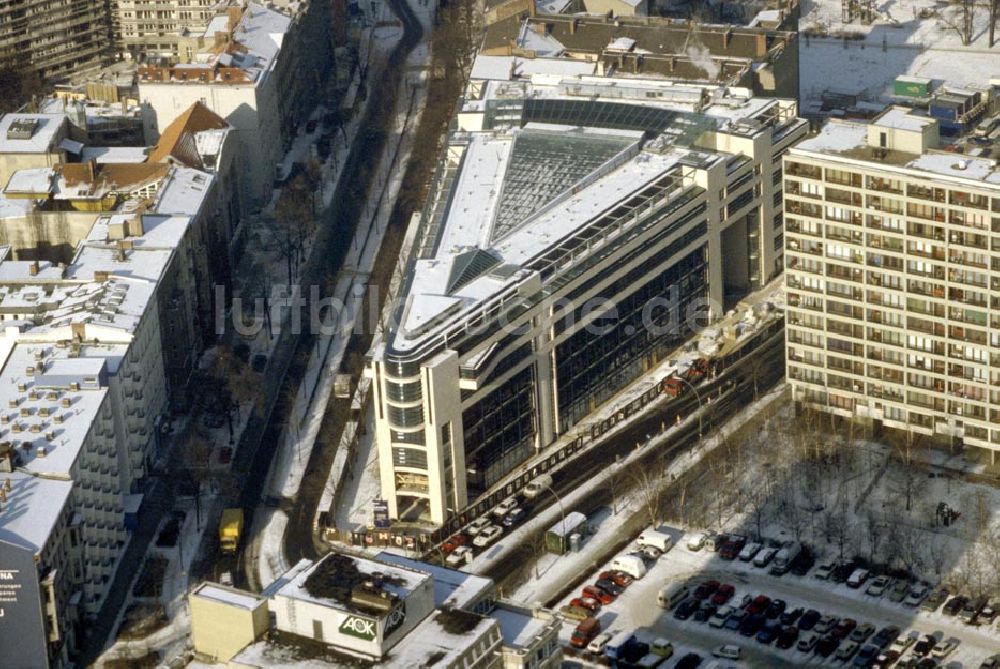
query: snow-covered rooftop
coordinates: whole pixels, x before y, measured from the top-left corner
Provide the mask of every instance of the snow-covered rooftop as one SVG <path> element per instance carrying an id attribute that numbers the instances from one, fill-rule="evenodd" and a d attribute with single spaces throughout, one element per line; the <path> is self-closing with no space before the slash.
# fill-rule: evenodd
<path id="1" fill-rule="evenodd" d="M 56 138 L 61 128 L 66 122 L 66 117 L 61 114 L 36 114 L 10 113 L 0 118 L 0 153 L 44 153 L 52 151 L 56 144 Z M 30 137 L 21 139 L 9 137 L 12 124 L 31 126 Z"/>
<path id="2" fill-rule="evenodd" d="M 529 646 L 532 639 L 544 632 L 548 626 L 550 622 L 527 613 L 501 605 L 491 611 L 489 616 L 498 622 L 506 647 L 522 647 Z"/>
<path id="3" fill-rule="evenodd" d="M 464 608 L 479 599 L 484 593 L 493 589 L 494 585 L 491 579 L 442 566 L 434 565 L 384 551 L 375 556 L 380 561 L 411 569 L 429 573 L 434 578 L 434 599 L 436 608 L 448 605 L 458 608 Z"/>
<path id="4" fill-rule="evenodd" d="M 147 161 L 147 149 L 144 147 L 84 147 L 81 152 L 81 162 L 87 162 L 94 159 L 98 164 L 117 163 L 141 163 Z"/>
<path id="5" fill-rule="evenodd" d="M 917 115 L 910 110 L 902 107 L 893 106 L 887 110 L 873 121 L 873 124 L 879 127 L 889 128 L 908 131 L 919 131 L 926 127 L 937 123 L 934 119 L 924 116 Z"/>
<path id="6" fill-rule="evenodd" d="M 66 505 L 72 490 L 72 485 L 70 481 L 31 476 L 20 472 L 0 474 L 0 485 L 6 485 L 6 481 L 10 482 L 11 490 L 6 493 L 6 500 L 0 503 L 0 540 L 29 550 L 40 551 L 44 545 Z"/>
<path id="7" fill-rule="evenodd" d="M 203 583 L 194 590 L 193 595 L 247 610 L 254 610 L 266 600 L 252 593 L 212 583 Z"/>
<path id="8" fill-rule="evenodd" d="M 176 167 L 163 183 L 157 200 L 156 211 L 162 214 L 179 214 L 194 216 L 199 212 L 214 178 L 211 174 L 199 170 L 182 167 Z"/>
<path id="9" fill-rule="evenodd" d="M 540 73 L 561 74 L 568 76 L 573 76 L 583 74 L 595 74 L 597 66 L 595 62 L 580 60 L 560 58 L 528 58 L 516 56 L 504 56 L 479 54 L 476 58 L 469 79 L 498 80 L 507 81 Z"/>

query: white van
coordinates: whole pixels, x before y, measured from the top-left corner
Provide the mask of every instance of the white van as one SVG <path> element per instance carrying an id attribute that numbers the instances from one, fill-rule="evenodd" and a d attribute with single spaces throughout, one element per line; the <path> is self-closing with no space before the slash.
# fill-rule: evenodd
<path id="1" fill-rule="evenodd" d="M 628 574 L 637 580 L 642 578 L 646 574 L 647 570 L 645 564 L 641 558 L 635 555 L 619 555 L 613 559 L 610 565 L 610 570 L 618 570 Z"/>
<path id="2" fill-rule="evenodd" d="M 528 499 L 532 499 L 538 496 L 552 486 L 553 482 L 553 477 L 547 474 L 543 474 L 530 481 L 523 490 L 524 497 Z"/>
<path id="3" fill-rule="evenodd" d="M 674 608 L 677 604 L 685 599 L 689 593 L 689 588 L 684 583 L 675 583 L 663 587 L 659 592 L 657 600 L 660 607 L 669 610 Z"/>
<path id="4" fill-rule="evenodd" d="M 636 640 L 635 634 L 630 631 L 624 630 L 615 634 L 605 646 L 603 650 L 604 654 L 608 659 L 616 661 L 619 659 L 622 648 L 626 645 Z"/>
<path id="5" fill-rule="evenodd" d="M 654 547 L 662 553 L 668 552 L 673 547 L 673 538 L 668 534 L 652 528 L 644 531 L 638 538 L 638 544 L 641 546 L 650 546 Z"/>

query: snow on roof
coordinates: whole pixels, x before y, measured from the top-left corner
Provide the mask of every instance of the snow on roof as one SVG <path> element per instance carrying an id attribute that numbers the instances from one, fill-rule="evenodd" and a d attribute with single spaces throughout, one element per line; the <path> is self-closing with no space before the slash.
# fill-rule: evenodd
<path id="1" fill-rule="evenodd" d="M 156 206 L 156 212 L 163 214 L 184 214 L 190 216 L 194 216 L 200 211 L 214 178 L 211 174 L 199 170 L 183 167 L 175 167 L 161 186 Z"/>
<path id="2" fill-rule="evenodd" d="M 56 138 L 60 130 L 67 121 L 63 114 L 8 114 L 0 118 L 0 153 L 46 153 L 51 151 L 55 148 Z M 12 139 L 7 136 L 13 123 L 34 125 L 30 138 L 24 139 Z"/>
<path id="3" fill-rule="evenodd" d="M 867 141 L 867 123 L 832 120 L 825 123 L 818 134 L 799 142 L 794 148 L 798 150 L 813 151 L 824 153 L 839 153 L 865 145 Z"/>
<path id="4" fill-rule="evenodd" d="M 495 585 L 491 579 L 437 565 L 430 564 L 384 551 L 374 556 L 380 561 L 429 573 L 433 579 L 435 608 L 439 608 L 445 604 L 464 609 L 476 601 L 485 593 L 493 589 Z"/>
<path id="5" fill-rule="evenodd" d="M 52 167 L 34 168 L 18 170 L 11 175 L 5 189 L 6 193 L 46 194 L 52 190 L 55 173 Z"/>
<path id="6" fill-rule="evenodd" d="M 519 36 L 517 41 L 520 48 L 534 52 L 536 56 L 557 56 L 561 54 L 565 51 L 564 45 L 556 39 L 550 35 L 541 35 L 531 28 L 528 20 L 526 19 L 521 28 Z"/>
<path id="7" fill-rule="evenodd" d="M 636 40 L 628 37 L 616 37 L 607 45 L 607 50 L 612 51 L 620 51 L 629 52 L 636 46 Z"/>
<path id="8" fill-rule="evenodd" d="M 995 167 L 993 161 L 984 159 L 973 158 L 947 153 L 942 154 L 925 154 L 910 162 L 906 166 L 913 169 L 945 175 L 980 181 L 986 180 L 995 173 Z"/>
<path id="9" fill-rule="evenodd" d="M 252 611 L 264 603 L 266 599 L 245 591 L 212 583 L 203 583 L 195 589 L 192 595 L 212 600 L 216 602 Z"/>
<path id="10" fill-rule="evenodd" d="M 587 521 L 586 515 L 578 511 L 572 511 L 549 529 L 548 532 L 561 537 L 574 532 L 583 524 Z"/>
<path id="11" fill-rule="evenodd" d="M 291 18 L 279 12 L 254 3 L 249 3 L 233 34 L 234 40 L 246 48 L 246 53 L 233 54 L 233 65 L 249 72 L 258 83 L 264 80 L 271 69 L 280 51 L 284 37 L 288 30 L 291 22 Z"/>
<path id="12" fill-rule="evenodd" d="M 550 74 L 568 76 L 574 76 L 582 74 L 595 74 L 597 66 L 595 62 L 562 58 L 527 58 L 515 56 L 480 55 L 476 56 L 469 79 L 498 80 L 505 81 L 514 79 L 518 77 L 528 77 L 535 74 Z"/>
<path id="13" fill-rule="evenodd" d="M 0 502 L 0 540 L 38 553 L 43 548 L 56 523 L 66 506 L 72 491 L 72 485 L 70 481 L 38 477 L 18 472 L 0 474 L 0 485 L 5 481 L 10 481 L 11 489 L 7 494 L 6 501 Z"/>
<path id="14" fill-rule="evenodd" d="M 572 0 L 539 0 L 536 4 L 536 12 L 541 13 L 556 14 L 565 12 L 572 4 Z"/>
<path id="15" fill-rule="evenodd" d="M 0 384 L 0 413 L 8 415 L 9 427 L 6 432 L 20 456 L 23 470 L 30 473 L 68 479 L 82 447 L 107 393 L 106 383 L 102 385 L 100 370 L 104 360 L 67 360 L 69 349 L 39 344 L 16 344 L 10 350 L 2 371 L 4 383 Z M 39 375 L 26 373 L 28 369 L 45 370 Z M 78 389 L 71 388 L 69 383 L 78 383 Z M 36 358 L 36 353 L 41 353 L 42 359 Z"/>
<path id="16" fill-rule="evenodd" d="M 927 126 L 936 124 L 936 120 L 925 116 L 921 116 L 914 113 L 909 109 L 902 107 L 895 106 L 889 108 L 881 115 L 874 120 L 873 124 L 879 127 L 891 128 L 908 131 L 920 131 Z"/>
<path id="17" fill-rule="evenodd" d="M 87 162 L 94 159 L 98 164 L 115 163 L 141 163 L 147 161 L 147 149 L 144 147 L 83 147 L 81 154 L 81 162 Z"/>
<path id="18" fill-rule="evenodd" d="M 515 647 L 522 647 L 529 646 L 532 640 L 546 630 L 550 622 L 537 618 L 529 613 L 506 607 L 501 604 L 490 612 L 489 616 L 498 622 L 506 646 Z"/>
<path id="19" fill-rule="evenodd" d="M 450 633 L 437 619 L 441 612 L 436 612 L 419 624 L 396 645 L 389 656 L 380 662 L 379 666 L 388 669 L 411 669 L 415 667 L 425 667 L 436 666 L 449 667 L 463 654 L 467 652 L 473 641 L 489 634 L 491 629 L 498 625 L 491 617 L 483 616 L 472 629 L 461 634 Z"/>
<path id="20" fill-rule="evenodd" d="M 33 209 L 33 201 L 28 199 L 13 199 L 7 198 L 0 193 L 0 219 L 9 218 L 14 218 L 26 216 Z"/>
<path id="21" fill-rule="evenodd" d="M 351 606 L 332 598 L 311 595 L 305 585 L 311 574 L 325 561 L 338 554 L 331 553 L 314 563 L 303 565 L 302 561 L 292 568 L 288 574 L 281 577 L 265 591 L 269 597 L 280 596 L 316 604 L 343 611 L 354 610 Z M 404 600 L 423 583 L 431 578 L 430 573 L 357 556 L 351 555 L 359 572 L 369 574 L 378 572 L 383 574 L 385 579 L 383 586 L 386 590 Z"/>
<path id="22" fill-rule="evenodd" d="M 195 140 L 198 153 L 202 156 L 216 156 L 220 153 L 222 145 L 230 129 L 212 129 L 195 133 Z"/>

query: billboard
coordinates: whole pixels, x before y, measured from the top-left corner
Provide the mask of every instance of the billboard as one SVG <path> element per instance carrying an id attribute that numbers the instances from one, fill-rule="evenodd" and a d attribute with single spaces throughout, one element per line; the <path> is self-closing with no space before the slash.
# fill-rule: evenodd
<path id="1" fill-rule="evenodd" d="M 46 628 L 43 615 L 39 578 L 33 550 L 0 540 L 0 667 L 7 669 L 36 669 L 49 667 Z"/>

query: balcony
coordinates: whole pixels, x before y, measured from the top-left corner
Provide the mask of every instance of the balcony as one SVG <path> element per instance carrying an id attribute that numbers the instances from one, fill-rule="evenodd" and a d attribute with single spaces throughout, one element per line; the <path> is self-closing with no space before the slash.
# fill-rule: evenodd
<path id="1" fill-rule="evenodd" d="M 833 188 L 826 188 L 826 201 L 836 203 L 857 207 L 862 207 L 862 198 L 860 194 Z"/>
<path id="2" fill-rule="evenodd" d="M 886 198 L 879 196 L 868 196 L 868 208 L 888 213 L 899 214 L 903 213 L 903 207 L 901 202 L 890 198 Z"/>
<path id="3" fill-rule="evenodd" d="M 906 320 L 906 328 L 934 336 L 944 337 L 946 330 L 944 325 L 917 318 L 909 317 Z"/>
<path id="4" fill-rule="evenodd" d="M 900 181 L 892 179 L 887 179 L 879 177 L 869 177 L 867 179 L 867 189 L 872 190 L 890 193 L 901 194 L 904 192 Z"/>
<path id="5" fill-rule="evenodd" d="M 822 206 L 808 203 L 804 203 L 786 199 L 785 202 L 785 213 L 788 214 L 806 216 L 814 218 L 823 218 Z"/>
<path id="6" fill-rule="evenodd" d="M 940 261 L 944 261 L 947 257 L 943 248 L 933 247 L 930 249 L 921 248 L 912 243 L 907 243 L 907 254 L 919 257 Z"/>
<path id="7" fill-rule="evenodd" d="M 785 163 L 784 170 L 785 174 L 793 176 L 803 177 L 818 180 L 822 180 L 822 171 L 821 167 L 790 161 Z"/>
<path id="8" fill-rule="evenodd" d="M 907 197 L 943 203 L 946 201 L 946 193 L 944 189 L 940 188 L 933 188 L 920 186 L 912 184 L 907 184 Z"/>
<path id="9" fill-rule="evenodd" d="M 948 293 L 949 300 L 955 301 L 972 306 L 983 307 L 987 307 L 988 302 L 985 296 L 979 293 L 953 288 L 949 288 Z"/>
<path id="10" fill-rule="evenodd" d="M 977 272 L 950 269 L 948 272 L 948 280 L 952 282 L 986 288 L 989 284 L 987 275 Z"/>
<path id="11" fill-rule="evenodd" d="M 954 231 L 950 233 L 949 240 L 950 243 L 985 250 L 989 250 L 988 237 L 982 234 L 961 232 Z"/>

